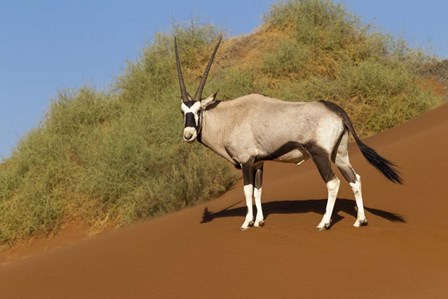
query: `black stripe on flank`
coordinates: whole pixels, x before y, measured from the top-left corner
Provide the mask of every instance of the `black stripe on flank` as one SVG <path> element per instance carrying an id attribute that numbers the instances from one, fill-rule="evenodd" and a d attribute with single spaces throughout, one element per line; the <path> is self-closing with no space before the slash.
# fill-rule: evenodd
<path id="1" fill-rule="evenodd" d="M 293 141 L 289 141 L 273 152 L 263 156 L 258 156 L 256 157 L 256 161 L 273 160 L 278 158 L 290 152 L 295 149 L 303 149 L 303 148 L 300 144 L 300 143 Z"/>

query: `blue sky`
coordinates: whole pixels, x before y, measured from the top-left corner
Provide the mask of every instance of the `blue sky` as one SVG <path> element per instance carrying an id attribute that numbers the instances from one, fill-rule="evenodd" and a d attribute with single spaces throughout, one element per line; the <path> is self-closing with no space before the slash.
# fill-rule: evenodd
<path id="1" fill-rule="evenodd" d="M 8 157 L 19 139 L 42 121 L 51 101 L 56 98 L 58 91 L 68 89 L 76 89 L 86 84 L 103 90 L 113 83 L 126 67 L 127 61 L 136 61 L 144 46 L 151 42 L 154 33 L 168 30 L 173 21 L 183 23 L 197 17 L 201 22 L 210 22 L 226 30 L 231 36 L 252 32 L 262 21 L 262 16 L 276 0 L 228 0 L 218 1 L 196 0 L 160 0 L 156 1 L 130 0 L 98 0 L 94 1 L 44 0 L 40 1 L 9 0 L 1 2 L 0 9 L 0 159 Z M 448 1 L 436 0 L 417 1 L 407 0 L 345 0 L 346 6 L 365 22 L 373 24 L 378 30 L 406 39 L 411 46 L 421 47 L 443 58 L 448 58 L 448 39 L 446 35 Z"/>

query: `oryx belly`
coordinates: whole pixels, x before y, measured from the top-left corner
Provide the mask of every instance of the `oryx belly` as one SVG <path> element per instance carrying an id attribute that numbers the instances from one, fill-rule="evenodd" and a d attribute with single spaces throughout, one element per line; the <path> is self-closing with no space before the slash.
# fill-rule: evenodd
<path id="1" fill-rule="evenodd" d="M 258 150 L 257 160 L 272 160 L 280 162 L 290 163 L 294 163 L 298 164 L 308 159 L 309 155 L 307 151 L 297 142 L 290 141 L 281 145 L 277 144 L 276 146 L 270 147 L 265 146 L 263 150 L 261 146 Z M 269 150 L 265 147 L 270 148 Z"/>
<path id="2" fill-rule="evenodd" d="M 309 157 L 308 153 L 302 150 L 298 149 L 294 149 L 272 160 L 276 161 L 288 163 L 292 163 L 299 164 L 303 162 L 308 159 L 309 159 Z"/>

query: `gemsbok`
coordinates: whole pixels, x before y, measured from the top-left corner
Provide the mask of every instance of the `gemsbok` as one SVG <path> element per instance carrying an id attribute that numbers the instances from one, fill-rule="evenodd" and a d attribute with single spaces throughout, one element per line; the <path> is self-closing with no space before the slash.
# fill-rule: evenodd
<path id="1" fill-rule="evenodd" d="M 340 184 L 331 167 L 331 162 L 335 163 L 337 167 L 352 188 L 357 206 L 357 218 L 353 226 L 358 227 L 367 225 L 361 190 L 361 178 L 355 171 L 349 162 L 348 149 L 349 133 L 352 134 L 361 152 L 368 162 L 381 172 L 386 178 L 395 183 L 403 183 L 393 163 L 380 156 L 377 152 L 362 142 L 356 133 L 346 112 L 336 104 L 323 100 L 311 102 L 288 102 L 258 94 L 246 95 L 233 100 L 221 101 L 216 100 L 216 93 L 204 99 L 201 97 L 206 80 L 222 38 L 220 38 L 212 53 L 193 99 L 186 89 L 183 77 L 176 37 L 174 43 L 177 70 L 181 93 L 181 108 L 184 119 L 183 139 L 187 142 L 198 141 L 243 171 L 244 191 L 247 208 L 247 213 L 240 230 L 245 230 L 252 226 L 259 227 L 265 225 L 261 202 L 263 170 L 263 162 L 268 160 L 300 164 L 311 157 L 328 189 L 328 200 L 323 218 L 317 226 L 318 231 L 330 228 L 331 218 Z M 254 221 L 253 206 L 253 196 L 257 211 Z"/>

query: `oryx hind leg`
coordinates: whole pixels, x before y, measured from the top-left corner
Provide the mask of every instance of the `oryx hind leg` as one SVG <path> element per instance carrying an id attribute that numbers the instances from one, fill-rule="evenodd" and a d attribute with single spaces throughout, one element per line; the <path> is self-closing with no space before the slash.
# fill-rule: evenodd
<path id="1" fill-rule="evenodd" d="M 339 189 L 340 181 L 335 175 L 331 168 L 331 164 L 330 155 L 326 150 L 317 146 L 315 146 L 308 150 L 313 160 L 316 165 L 321 176 L 325 182 L 327 187 L 328 193 L 328 198 L 325 213 L 321 221 L 316 228 L 319 230 L 324 230 L 330 228 L 331 218 L 332 214 L 336 200 L 338 191 Z"/>
<path id="2" fill-rule="evenodd" d="M 348 151 L 348 132 L 345 132 L 343 135 L 337 151 L 335 159 L 335 163 L 338 168 L 351 187 L 355 197 L 357 208 L 357 218 L 354 224 L 355 227 L 359 227 L 367 225 L 367 221 L 364 210 L 362 194 L 361 189 L 361 178 L 355 171 L 351 165 L 349 160 Z"/>
<path id="3" fill-rule="evenodd" d="M 256 227 L 260 227 L 264 226 L 264 217 L 262 209 L 261 199 L 262 191 L 263 167 L 263 164 L 261 164 L 261 166 L 256 169 L 255 172 L 255 180 L 254 195 L 257 212 L 254 225 Z"/>

